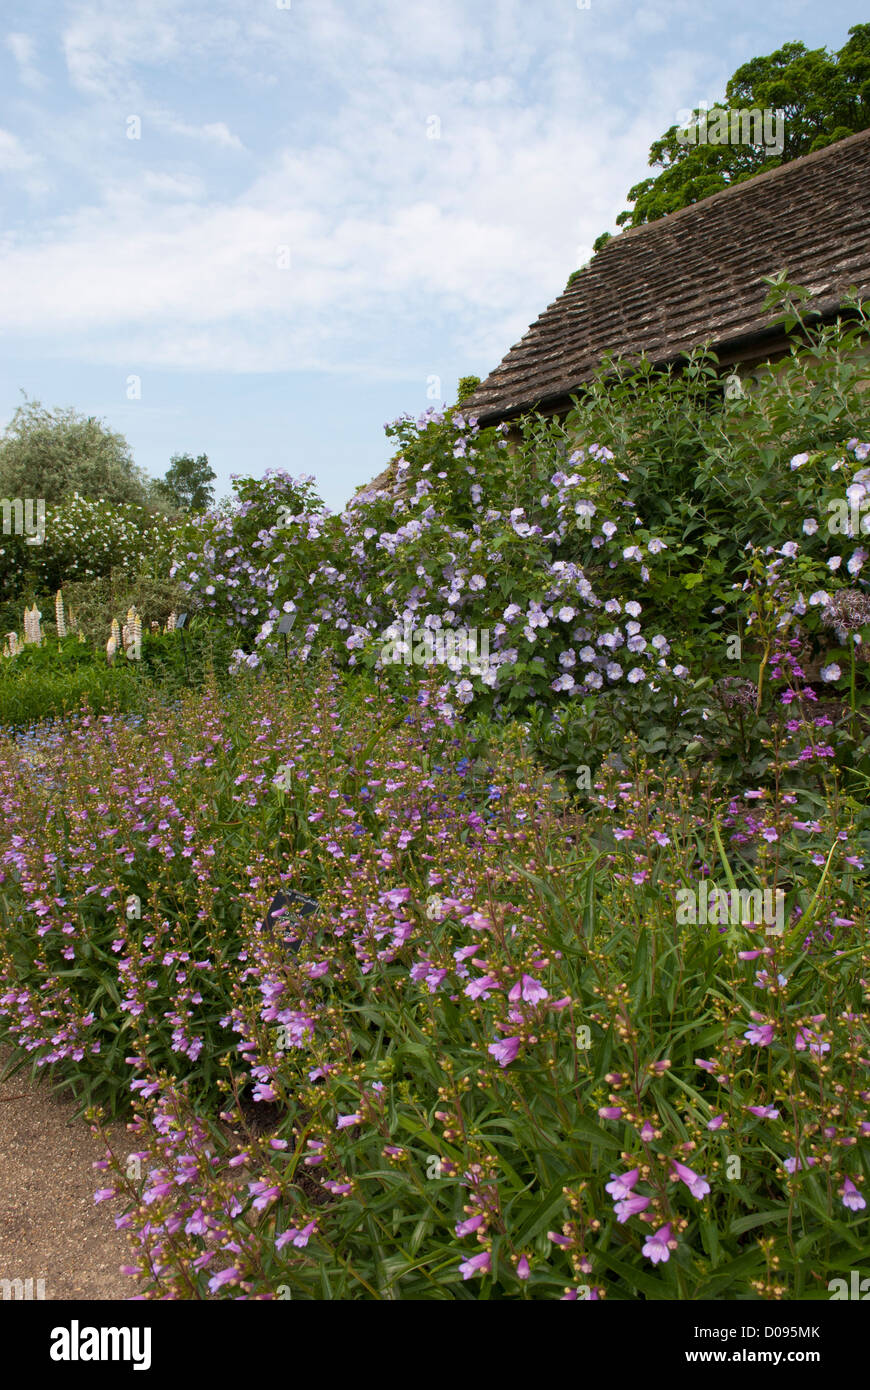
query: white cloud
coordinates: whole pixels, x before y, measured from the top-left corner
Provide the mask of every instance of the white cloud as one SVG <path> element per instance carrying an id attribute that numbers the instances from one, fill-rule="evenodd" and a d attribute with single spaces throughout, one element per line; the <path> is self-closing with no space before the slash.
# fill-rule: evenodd
<path id="1" fill-rule="evenodd" d="M 36 162 L 35 157 L 27 152 L 19 139 L 12 133 L 0 128 L 0 172 L 17 172 L 31 169 Z"/>
<path id="2" fill-rule="evenodd" d="M 5 38 L 5 46 L 11 53 L 18 67 L 20 80 L 24 85 L 34 88 L 42 87 L 46 81 L 34 64 L 35 44 L 31 36 L 22 32 L 9 32 Z"/>
<path id="3" fill-rule="evenodd" d="M 670 122 L 676 92 L 696 89 L 706 72 L 702 58 L 682 50 L 650 67 L 642 84 L 615 91 L 602 77 L 631 53 L 632 40 L 600 10 L 577 11 L 569 0 L 540 0 L 533 13 L 523 0 L 493 0 L 471 21 L 463 0 L 411 5 L 405 0 L 315 0 L 283 11 L 264 3 L 241 15 L 237 0 L 150 0 L 147 6 L 119 6 L 115 0 L 76 3 L 62 35 L 67 70 L 89 120 L 74 142 L 91 163 L 79 201 L 5 239 L 0 264 L 0 313 L 7 332 L 44 336 L 73 356 L 95 360 L 250 371 L 310 367 L 371 373 L 417 371 L 414 355 L 469 351 L 492 366 L 562 288 L 579 255 L 625 205 L 625 190 L 644 174 L 648 145 Z M 118 111 L 143 114 L 142 146 L 120 138 Z M 74 162 L 76 152 L 48 134 L 45 158 Z M 440 139 L 427 139 L 427 119 L 440 120 Z M 278 268 L 278 247 L 290 249 L 290 269 Z M 27 157 L 18 142 L 7 148 L 7 160 Z M 244 161 L 216 157 L 225 151 L 245 151 Z M 245 142 L 233 131 L 244 118 Z"/>

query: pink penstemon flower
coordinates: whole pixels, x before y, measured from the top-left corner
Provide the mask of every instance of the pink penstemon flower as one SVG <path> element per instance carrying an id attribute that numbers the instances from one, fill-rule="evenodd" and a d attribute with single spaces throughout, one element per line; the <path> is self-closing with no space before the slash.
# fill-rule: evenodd
<path id="1" fill-rule="evenodd" d="M 483 1252 L 467 1259 L 459 1265 L 459 1270 L 462 1274 L 464 1282 L 477 1274 L 491 1273 L 491 1256 L 489 1252 Z"/>
<path id="2" fill-rule="evenodd" d="M 840 1192 L 843 1204 L 848 1209 L 854 1211 L 863 1210 L 866 1206 L 866 1201 L 850 1178 L 846 1177 Z"/>
<path id="3" fill-rule="evenodd" d="M 751 1043 L 765 1047 L 770 1046 L 774 1038 L 775 1028 L 773 1024 L 754 1024 L 742 1035 Z"/>
<path id="4" fill-rule="evenodd" d="M 517 1003 L 521 997 L 527 1003 L 536 1004 L 548 998 L 548 992 L 544 986 L 527 974 L 523 974 L 520 979 L 511 989 L 507 998 L 513 1003 Z"/>
<path id="5" fill-rule="evenodd" d="M 487 1050 L 499 1063 L 503 1068 L 509 1065 L 515 1060 L 520 1048 L 520 1039 L 514 1036 L 489 1045 Z"/>
<path id="6" fill-rule="evenodd" d="M 633 1195 L 633 1189 L 639 1177 L 639 1169 L 635 1168 L 622 1175 L 611 1173 L 611 1182 L 605 1185 L 605 1190 L 616 1200 L 623 1200 Z"/>
<path id="7" fill-rule="evenodd" d="M 651 1201 L 651 1197 L 636 1194 L 614 1203 L 614 1210 L 619 1224 L 623 1224 L 633 1216 L 638 1215 L 648 1207 Z"/>
<path id="8" fill-rule="evenodd" d="M 710 1192 L 711 1188 L 705 1177 L 697 1174 L 689 1167 L 675 1160 L 672 1160 L 674 1175 L 688 1187 L 693 1197 L 697 1200 L 701 1200 Z"/>
<path id="9" fill-rule="evenodd" d="M 668 1262 L 671 1250 L 676 1248 L 676 1241 L 674 1240 L 670 1223 L 666 1223 L 655 1232 L 648 1236 L 642 1248 L 642 1253 L 655 1264 Z"/>

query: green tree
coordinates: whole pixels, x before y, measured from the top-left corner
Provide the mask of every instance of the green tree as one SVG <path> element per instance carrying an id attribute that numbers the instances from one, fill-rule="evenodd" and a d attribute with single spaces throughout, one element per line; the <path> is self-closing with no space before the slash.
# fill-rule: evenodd
<path id="1" fill-rule="evenodd" d="M 635 206 L 616 217 L 617 226 L 644 225 L 732 185 L 870 127 L 870 23 L 850 27 L 848 42 L 835 54 L 823 48 L 811 50 L 799 41 L 786 43 L 774 53 L 752 59 L 737 69 L 727 84 L 724 98 L 705 114 L 699 106 L 684 126 L 673 125 L 651 146 L 649 163 L 663 172 L 643 180 L 630 189 L 627 197 Z M 781 150 L 758 143 L 695 143 L 685 138 L 700 121 L 713 121 L 715 110 L 781 111 L 784 136 Z M 596 251 L 605 243 L 606 234 L 596 242 Z"/>
<path id="2" fill-rule="evenodd" d="M 0 495 L 7 498 L 28 497 L 44 499 L 47 505 L 57 504 L 75 493 L 90 500 L 111 503 L 129 502 L 145 504 L 148 479 L 135 464 L 126 439 L 95 417 L 86 417 L 70 408 L 49 409 L 25 395 L 23 403 L 17 408 L 0 441 Z"/>
<path id="3" fill-rule="evenodd" d="M 201 512 L 210 508 L 214 501 L 214 490 L 211 485 L 217 476 L 210 466 L 206 453 L 195 457 L 188 454 L 174 454 L 171 459 L 166 475 L 156 486 L 175 508 L 190 512 Z"/>
<path id="4" fill-rule="evenodd" d="M 474 375 L 469 375 L 459 378 L 457 392 L 457 405 L 461 404 L 472 396 L 481 383 L 481 378 Z"/>

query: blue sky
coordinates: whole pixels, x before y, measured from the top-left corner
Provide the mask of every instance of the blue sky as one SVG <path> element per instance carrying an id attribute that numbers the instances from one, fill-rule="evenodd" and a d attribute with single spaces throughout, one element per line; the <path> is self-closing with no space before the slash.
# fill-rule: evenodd
<path id="1" fill-rule="evenodd" d="M 174 452 L 208 453 L 224 494 L 232 472 L 258 476 L 271 466 L 315 475 L 326 503 L 337 509 L 388 462 L 383 422 L 454 395 L 461 374 L 486 375 L 561 289 L 601 231 L 611 228 L 629 187 L 647 174 L 648 145 L 686 109 L 718 98 L 736 65 L 792 39 L 837 49 L 866 14 L 857 2 L 662 0 L 588 0 L 394 0 L 70 0 L 3 0 L 0 40 L 0 422 L 8 421 L 24 389 L 31 397 L 103 417 L 127 436 L 138 464 L 159 477 Z"/>

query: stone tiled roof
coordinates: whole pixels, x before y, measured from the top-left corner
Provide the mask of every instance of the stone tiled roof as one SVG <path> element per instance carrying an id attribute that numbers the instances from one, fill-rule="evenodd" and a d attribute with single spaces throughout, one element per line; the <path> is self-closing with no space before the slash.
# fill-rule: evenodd
<path id="1" fill-rule="evenodd" d="M 464 406 L 488 424 L 532 408 L 558 406 L 596 371 L 605 353 L 664 364 L 705 343 L 739 357 L 740 349 L 763 337 L 769 321 L 760 311 L 767 289 L 761 278 L 787 269 L 790 281 L 805 286 L 813 295 L 809 308 L 832 315 L 851 286 L 870 298 L 870 129 L 736 185 L 660 219 L 614 237 L 537 320 Z"/>

